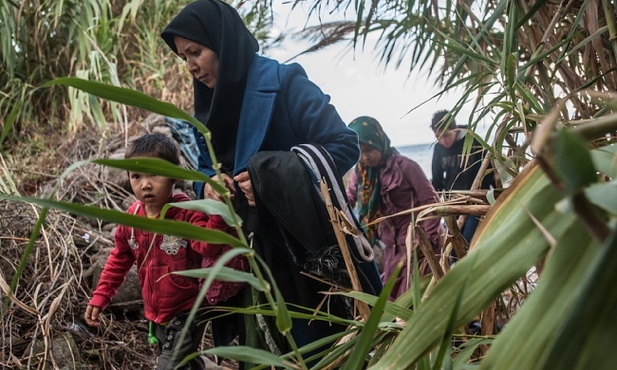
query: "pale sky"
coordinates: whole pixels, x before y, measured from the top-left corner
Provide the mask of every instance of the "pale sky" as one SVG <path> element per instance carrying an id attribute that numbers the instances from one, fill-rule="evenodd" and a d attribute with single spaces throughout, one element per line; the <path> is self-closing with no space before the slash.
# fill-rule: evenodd
<path id="1" fill-rule="evenodd" d="M 358 49 L 354 52 L 346 52 L 343 44 L 331 46 L 317 52 L 301 56 L 293 60 L 303 66 L 311 80 L 317 84 L 325 93 L 331 96 L 331 102 L 337 109 L 344 121 L 348 123 L 358 116 L 367 115 L 376 118 L 381 124 L 395 146 L 429 143 L 434 142 L 434 137 L 429 125 L 434 111 L 442 109 L 450 109 L 460 97 L 452 94 L 438 101 L 432 101 L 406 114 L 411 109 L 439 91 L 423 72 L 417 73 L 408 78 L 408 65 L 403 65 L 397 71 L 392 64 L 384 71 L 383 65 L 378 62 L 378 54 L 369 50 L 374 44 L 369 41 L 365 53 Z M 300 30 L 306 21 L 306 14 L 298 7 L 287 17 L 292 4 L 282 4 L 275 2 L 275 25 L 280 30 Z M 296 40 L 287 40 L 281 48 L 267 50 L 266 56 L 284 62 L 306 48 L 306 43 L 301 44 Z M 466 123 L 471 112 L 471 108 L 463 108 L 456 120 L 460 123 Z"/>

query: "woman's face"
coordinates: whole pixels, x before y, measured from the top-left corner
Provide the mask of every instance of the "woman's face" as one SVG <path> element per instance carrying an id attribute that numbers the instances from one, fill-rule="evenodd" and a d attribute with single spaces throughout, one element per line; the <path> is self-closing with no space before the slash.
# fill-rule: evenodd
<path id="1" fill-rule="evenodd" d="M 178 54 L 186 63 L 188 69 L 192 77 L 204 84 L 210 89 L 214 89 L 216 85 L 216 81 L 218 70 L 218 55 L 212 50 L 203 45 L 176 35 L 174 40 Z"/>
<path id="2" fill-rule="evenodd" d="M 383 157 L 382 153 L 373 146 L 362 143 L 360 143 L 361 154 L 360 161 L 365 165 L 369 167 L 378 167 L 381 163 Z"/>

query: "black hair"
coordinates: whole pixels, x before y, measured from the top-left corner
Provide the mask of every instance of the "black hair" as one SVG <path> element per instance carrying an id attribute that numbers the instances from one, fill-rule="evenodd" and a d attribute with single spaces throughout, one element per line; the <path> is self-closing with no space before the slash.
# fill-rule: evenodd
<path id="1" fill-rule="evenodd" d="M 163 159 L 176 165 L 180 165 L 180 157 L 177 143 L 172 138 L 160 133 L 153 133 L 149 134 L 146 134 L 134 140 L 126 151 L 125 158 L 144 157 L 150 157 Z"/>
<path id="2" fill-rule="evenodd" d="M 433 131 L 440 130 L 450 130 L 455 129 L 458 127 L 453 116 L 450 115 L 448 110 L 440 110 L 433 114 L 431 124 L 431 128 Z"/>

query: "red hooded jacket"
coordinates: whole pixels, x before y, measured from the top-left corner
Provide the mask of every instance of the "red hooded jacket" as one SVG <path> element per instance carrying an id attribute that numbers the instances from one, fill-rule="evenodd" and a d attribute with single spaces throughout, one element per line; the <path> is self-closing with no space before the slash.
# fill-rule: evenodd
<path id="1" fill-rule="evenodd" d="M 125 226 L 120 224 L 115 233 L 115 247 L 111 252 L 89 304 L 105 309 L 125 279 L 132 265 L 136 264 L 143 299 L 146 318 L 158 324 L 165 323 L 179 313 L 190 310 L 194 304 L 200 289 L 200 279 L 171 274 L 172 272 L 209 267 L 213 266 L 221 255 L 232 247 L 230 246 L 183 239 L 173 236 L 161 235 Z M 166 212 L 165 219 L 183 221 L 209 229 L 216 229 L 227 232 L 232 230 L 219 215 L 209 216 L 200 212 L 173 207 Z M 214 280 L 206 295 L 207 304 L 213 305 L 226 300 L 239 292 L 244 284 Z M 227 267 L 244 271 L 248 271 L 248 263 L 244 256 L 238 256 L 227 263 Z M 137 201 L 130 206 L 127 213 L 146 217 L 143 202 Z M 171 199 L 173 203 L 191 200 L 188 196 L 182 193 L 175 193 Z"/>

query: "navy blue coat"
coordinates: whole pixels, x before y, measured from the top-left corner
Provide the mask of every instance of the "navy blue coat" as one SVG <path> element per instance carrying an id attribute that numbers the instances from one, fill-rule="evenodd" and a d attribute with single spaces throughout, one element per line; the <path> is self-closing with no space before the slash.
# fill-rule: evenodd
<path id="1" fill-rule="evenodd" d="M 256 56 L 248 71 L 248 77 L 239 121 L 234 160 L 233 176 L 245 171 L 250 157 L 260 151 L 267 150 L 286 151 L 297 145 L 307 143 L 320 144 L 325 147 L 332 156 L 340 173 L 344 174 L 357 163 L 360 154 L 357 134 L 347 127 L 330 101 L 330 97 L 322 92 L 320 88 L 309 80 L 303 68 L 297 64 L 281 64 L 274 60 L 261 56 Z M 198 170 L 210 177 L 215 174 L 205 141 L 200 132 L 194 130 L 200 152 Z M 203 197 L 204 182 L 196 182 L 193 186 L 198 198 Z"/>

